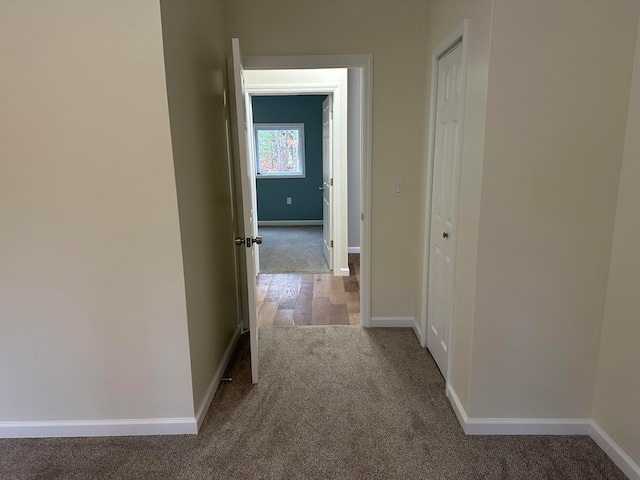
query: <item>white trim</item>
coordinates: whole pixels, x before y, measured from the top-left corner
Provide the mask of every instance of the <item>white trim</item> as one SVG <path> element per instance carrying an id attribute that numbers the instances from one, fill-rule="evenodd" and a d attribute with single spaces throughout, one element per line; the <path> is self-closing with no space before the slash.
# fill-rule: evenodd
<path id="1" fill-rule="evenodd" d="M 469 418 L 452 386 L 448 385 L 446 389 L 446 393 L 459 422 L 464 432 L 469 435 L 589 435 L 597 444 L 624 473 L 631 480 L 640 480 L 640 466 L 592 419 L 550 419 L 528 418 Z"/>
<path id="2" fill-rule="evenodd" d="M 598 445 L 624 473 L 631 480 L 640 480 L 640 467 L 594 420 L 591 419 L 589 435 Z"/>
<path id="3" fill-rule="evenodd" d="M 323 226 L 323 220 L 273 220 L 271 221 L 258 221 L 258 226 Z"/>
<path id="4" fill-rule="evenodd" d="M 38 421 L 20 421 L 0 422 L 0 438 L 34 438 L 59 437 L 125 436 L 158 435 L 189 434 L 197 434 L 198 428 L 195 417 L 178 418 L 123 419 L 103 420 Z"/>
<path id="5" fill-rule="evenodd" d="M 412 318 L 413 322 L 412 323 L 412 327 L 414 331 L 414 333 L 419 343 L 421 341 L 422 335 L 420 326 L 418 321 L 416 318 Z"/>
<path id="6" fill-rule="evenodd" d="M 465 433 L 469 435 L 586 435 L 589 433 L 590 423 L 590 419 L 554 418 L 471 418 L 467 421 Z"/>
<path id="7" fill-rule="evenodd" d="M 247 90 L 252 96 L 283 95 L 328 95 L 332 93 L 341 86 L 339 83 L 327 82 L 328 83 L 310 84 L 305 84 L 304 86 L 294 83 L 285 83 L 277 85 L 267 84 L 261 84 L 253 83 L 247 86 Z"/>
<path id="8" fill-rule="evenodd" d="M 448 384 L 446 392 L 455 413 L 465 433 L 469 435 L 588 435 L 591 427 L 591 419 L 582 418 L 469 418 L 452 386 Z"/>
<path id="9" fill-rule="evenodd" d="M 370 327 L 375 328 L 385 328 L 389 327 L 393 328 L 397 327 L 406 328 L 414 328 L 415 320 L 413 317 L 372 317 L 370 323 Z"/>
<path id="10" fill-rule="evenodd" d="M 348 247 L 348 253 L 351 254 L 360 254 L 360 247 Z"/>
<path id="11" fill-rule="evenodd" d="M 414 317 L 371 317 L 369 327 L 374 328 L 411 328 L 419 341 L 420 339 L 420 329 L 418 323 Z"/>
<path id="12" fill-rule="evenodd" d="M 199 406 L 195 416 L 197 425 L 198 432 L 204 420 L 204 419 L 219 386 L 223 375 L 227 367 L 241 334 L 241 327 L 238 325 L 231 339 L 215 372 L 211 382 Z"/>
<path id="13" fill-rule="evenodd" d="M 464 432 L 466 433 L 466 426 L 469 419 L 453 387 L 449 383 L 445 389 L 446 395 L 449 400 L 459 422 Z"/>
<path id="14" fill-rule="evenodd" d="M 467 55 L 468 33 L 468 20 L 465 20 L 447 36 L 432 52 L 431 65 L 431 81 L 429 127 L 429 145 L 427 156 L 427 173 L 428 178 L 426 192 L 422 276 L 422 304 L 420 324 L 422 333 L 419 341 L 423 347 L 427 348 L 428 324 L 429 267 L 430 256 L 431 216 L 433 182 L 434 150 L 436 122 L 438 71 L 438 62 L 442 55 L 460 42 L 462 49 L 463 83 L 464 87 L 461 93 L 461 113 L 460 124 L 462 128 L 464 121 L 467 67 L 468 59 Z M 447 369 L 445 380 L 449 386 L 451 379 L 454 327 L 452 319 L 447 348 Z M 461 129 L 461 145 L 463 141 L 464 131 Z M 457 232 L 453 232 L 452 238 L 455 242 Z M 452 297 L 455 299 L 455 289 Z"/>
<path id="15" fill-rule="evenodd" d="M 362 104 L 361 138 L 362 142 L 361 161 L 361 210 L 363 217 L 361 224 L 361 260 L 360 297 L 361 325 L 369 328 L 371 321 L 371 270 L 370 266 L 371 258 L 370 248 L 371 240 L 371 180 L 372 146 L 372 114 L 373 92 L 373 54 L 356 54 L 352 55 L 283 56 L 244 57 L 244 69 L 285 69 L 344 68 L 362 68 L 361 80 Z"/>

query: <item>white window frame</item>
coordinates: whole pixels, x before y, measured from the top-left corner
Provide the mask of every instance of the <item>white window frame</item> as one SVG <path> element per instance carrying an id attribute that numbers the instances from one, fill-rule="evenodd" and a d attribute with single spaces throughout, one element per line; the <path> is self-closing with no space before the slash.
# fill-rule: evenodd
<path id="1" fill-rule="evenodd" d="M 254 139 L 254 152 L 256 171 L 256 178 L 260 179 L 287 178 L 306 178 L 305 136 L 304 123 L 254 123 L 253 135 Z M 258 130 L 292 130 L 296 128 L 299 132 L 298 154 L 301 167 L 301 173 L 284 174 L 282 173 L 259 173 L 259 157 L 258 134 Z"/>

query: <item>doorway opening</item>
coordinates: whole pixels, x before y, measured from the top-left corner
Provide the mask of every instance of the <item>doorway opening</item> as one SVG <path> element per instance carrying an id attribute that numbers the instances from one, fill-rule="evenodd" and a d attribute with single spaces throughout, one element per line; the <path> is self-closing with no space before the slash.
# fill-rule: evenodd
<path id="1" fill-rule="evenodd" d="M 358 73 L 354 84 L 360 93 L 351 97 L 359 100 L 359 107 L 351 110 L 356 114 L 359 127 L 353 131 L 360 146 L 360 172 L 361 176 L 359 224 L 360 242 L 360 325 L 370 327 L 370 250 L 371 224 L 370 220 L 371 202 L 372 64 L 372 55 L 309 56 L 295 57 L 242 57 L 239 39 L 232 38 L 232 56 L 229 61 L 230 111 L 230 124 L 233 123 L 234 171 L 237 205 L 234 211 L 241 212 L 234 221 L 237 227 L 234 242 L 238 247 L 238 283 L 246 295 L 240 295 L 242 316 L 240 320 L 243 327 L 249 331 L 251 358 L 252 382 L 257 384 L 259 377 L 258 349 L 259 345 L 256 285 L 257 245 L 261 245 L 262 239 L 258 234 L 255 198 L 255 163 L 248 159 L 253 150 L 253 135 L 249 134 L 252 115 L 250 97 L 246 87 L 245 77 L 251 70 L 262 71 L 272 70 L 276 74 L 281 74 L 287 69 L 292 70 L 291 77 L 296 77 L 298 84 L 302 83 L 303 91 L 290 93 L 317 93 L 334 94 L 334 121 L 337 116 L 341 124 L 346 125 L 347 99 L 345 84 L 340 82 L 327 92 L 326 85 L 318 85 L 320 78 L 331 69 L 349 68 Z M 332 170 L 331 196 L 333 219 L 337 225 L 346 225 L 347 211 L 344 200 L 347 196 L 347 161 L 338 162 L 339 168 Z M 334 231 L 333 279 L 349 276 L 347 227 L 341 229 L 342 241 L 334 242 L 337 235 Z M 346 159 L 346 142 L 334 137 L 332 152 L 342 153 L 339 158 Z M 304 75 L 305 69 L 315 69 L 314 74 L 304 82 L 298 78 Z M 273 90 L 271 94 L 283 92 L 283 85 L 264 87 Z M 339 104 L 341 115 L 336 115 L 335 108 Z"/>
<path id="2" fill-rule="evenodd" d="M 324 107 L 328 108 L 332 99 L 326 94 L 302 95 L 252 95 L 254 161 L 256 165 L 256 193 L 258 232 L 264 242 L 260 245 L 258 272 L 262 274 L 305 273 L 332 273 L 329 203 L 325 198 L 330 192 L 324 185 L 324 179 L 330 177 L 328 162 L 322 161 L 331 156 L 330 136 L 323 120 Z M 250 84 L 248 79 L 247 87 L 250 92 Z"/>
<path id="3" fill-rule="evenodd" d="M 258 326 L 299 325 L 360 324 L 360 175 L 361 165 L 360 124 L 352 119 L 360 119 L 359 89 L 349 85 L 348 69 L 251 70 L 247 69 L 244 76 L 250 100 L 253 125 L 246 128 L 254 131 L 251 158 L 256 170 L 256 194 L 257 230 L 262 239 L 256 262 L 256 298 L 258 310 Z M 260 137 L 263 128 L 278 129 L 280 137 L 275 137 L 272 130 Z M 359 72 L 353 72 L 351 81 L 358 80 Z M 354 100 L 349 102 L 349 93 L 354 95 Z"/>

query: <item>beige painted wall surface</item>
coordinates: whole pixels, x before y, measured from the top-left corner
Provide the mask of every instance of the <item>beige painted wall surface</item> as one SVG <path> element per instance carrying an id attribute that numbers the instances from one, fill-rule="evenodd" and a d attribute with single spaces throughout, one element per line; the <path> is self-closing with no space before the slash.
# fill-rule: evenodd
<path id="1" fill-rule="evenodd" d="M 635 63 L 619 191 L 603 326 L 596 382 L 593 418 L 636 463 L 640 464 L 640 376 L 640 297 L 637 292 L 640 281 L 640 206 L 640 107 L 640 39 L 639 35 L 635 57 Z"/>
<path id="2" fill-rule="evenodd" d="M 234 254 L 234 233 L 226 142 L 224 100 L 225 52 L 226 46 L 221 2 L 204 0 L 186 2 L 179 0 L 161 0 L 161 4 L 167 84 L 177 188 L 185 278 L 194 403 L 197 412 L 238 324 Z"/>
<path id="3" fill-rule="evenodd" d="M 428 71 L 425 91 L 431 93 L 431 57 L 435 48 L 466 19 L 468 19 L 468 41 L 464 123 L 463 128 L 464 136 L 460 185 L 460 199 L 458 217 L 457 253 L 455 295 L 451 375 L 451 382 L 464 408 L 468 412 L 468 395 L 470 379 L 471 355 L 475 299 L 476 262 L 480 198 L 482 175 L 490 37 L 492 0 L 439 0 L 428 2 L 427 26 L 428 36 Z M 419 220 L 421 237 L 420 246 L 424 243 L 425 221 L 429 222 L 430 213 L 424 209 L 430 173 L 427 168 L 427 157 L 430 146 L 428 135 L 425 134 L 422 174 L 420 185 L 421 193 Z M 426 293 L 428 276 L 423 279 L 419 271 L 416 296 L 417 303 L 416 311 L 421 312 L 428 307 L 422 303 L 423 290 Z M 431 111 L 427 101 L 426 116 Z M 421 252 L 420 266 L 423 260 Z"/>
<path id="4" fill-rule="evenodd" d="M 277 0 L 266 2 L 254 0 L 235 0 L 227 2 L 229 36 L 239 38 L 244 56 L 339 54 L 373 54 L 374 72 L 372 179 L 372 316 L 416 316 L 414 280 L 419 270 L 417 262 L 419 247 L 414 240 L 418 232 L 416 222 L 420 178 L 416 174 L 423 159 L 419 139 L 427 129 L 424 111 L 426 96 L 425 84 L 426 44 L 426 3 L 422 0 L 403 0 L 395 2 L 371 2 L 366 0 L 301 2 L 292 0 Z M 392 197 L 394 182 L 404 179 L 405 197 Z M 283 23 L 282 12 L 288 12 L 285 28 L 273 28 Z"/>
<path id="5" fill-rule="evenodd" d="M 77 0 L 41 1 L 2 1 L 0 10 L 0 148 L 0 421 L 182 417 L 193 416 L 183 272 L 165 86 L 159 6 L 155 0 L 91 2 Z"/>
<path id="6" fill-rule="evenodd" d="M 591 410 L 624 137 L 639 4 L 626 0 L 585 2 L 578 0 L 557 1 L 494 0 L 480 225 L 470 407 L 470 417 L 516 417 L 589 418 Z"/>

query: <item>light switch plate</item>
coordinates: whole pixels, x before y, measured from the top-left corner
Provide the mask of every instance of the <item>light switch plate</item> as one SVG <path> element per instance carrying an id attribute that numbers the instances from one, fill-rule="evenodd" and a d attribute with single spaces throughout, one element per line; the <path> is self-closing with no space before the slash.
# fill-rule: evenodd
<path id="1" fill-rule="evenodd" d="M 399 180 L 394 183 L 393 194 L 394 197 L 402 197 L 403 195 L 403 181 Z"/>

